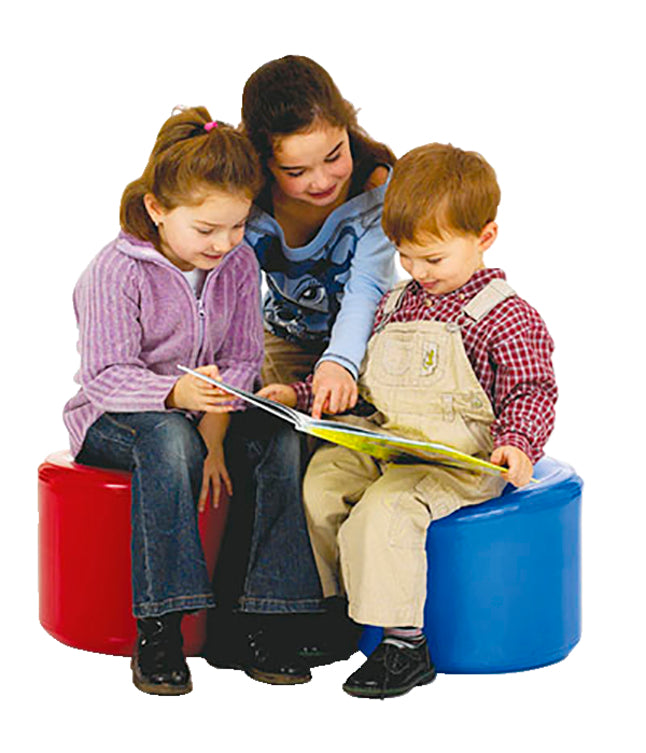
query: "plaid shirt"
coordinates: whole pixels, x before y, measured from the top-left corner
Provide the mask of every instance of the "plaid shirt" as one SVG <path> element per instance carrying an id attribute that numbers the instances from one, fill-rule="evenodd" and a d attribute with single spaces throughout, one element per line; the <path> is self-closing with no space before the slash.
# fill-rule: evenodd
<path id="1" fill-rule="evenodd" d="M 545 324 L 537 312 L 522 298 L 515 296 L 503 301 L 481 320 L 461 327 L 465 351 L 477 378 L 490 399 L 496 418 L 491 427 L 494 446 L 513 445 L 525 452 L 534 464 L 542 455 L 544 446 L 553 428 L 557 391 L 551 359 L 554 345 Z M 483 269 L 477 271 L 466 284 L 457 290 L 444 295 L 431 294 L 415 281 L 409 283 L 394 314 L 390 317 L 389 322 L 403 322 L 433 320 L 448 322 L 457 319 L 463 307 L 493 279 L 505 279 L 504 271 L 497 269 Z M 296 389 L 298 400 L 297 407 L 301 410 L 309 409 L 312 399 L 310 375 L 306 381 L 291 385 Z M 384 296 L 376 312 L 373 333 L 383 319 Z"/>

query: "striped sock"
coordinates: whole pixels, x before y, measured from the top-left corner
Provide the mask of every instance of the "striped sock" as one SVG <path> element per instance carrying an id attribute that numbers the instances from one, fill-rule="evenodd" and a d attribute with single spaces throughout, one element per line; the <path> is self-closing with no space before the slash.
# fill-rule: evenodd
<path id="1" fill-rule="evenodd" d="M 398 643 L 415 648 L 421 645 L 426 640 L 421 628 L 409 627 L 399 627 L 395 628 L 384 628 L 384 640 L 394 643 Z"/>

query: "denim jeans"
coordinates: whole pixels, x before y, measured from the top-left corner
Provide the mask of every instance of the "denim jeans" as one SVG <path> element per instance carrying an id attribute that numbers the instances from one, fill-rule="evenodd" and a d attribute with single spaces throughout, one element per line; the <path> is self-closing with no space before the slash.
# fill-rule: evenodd
<path id="1" fill-rule="evenodd" d="M 249 410 L 233 414 L 225 443 L 226 461 L 233 485 L 233 496 L 230 503 L 227 525 L 219 553 L 214 580 L 214 592 L 219 607 L 259 614 L 318 612 L 322 609 L 322 592 L 309 538 L 302 502 L 302 476 L 307 454 L 303 435 L 298 433 L 286 422 L 260 410 Z"/>
<path id="2" fill-rule="evenodd" d="M 197 525 L 197 503 L 201 487 L 206 447 L 195 425 L 181 413 L 174 412 L 104 413 L 89 429 L 76 461 L 88 465 L 132 471 L 131 541 L 132 569 L 133 613 L 138 618 L 157 616 L 168 612 L 182 610 L 191 611 L 214 605 L 210 580 L 205 563 Z"/>

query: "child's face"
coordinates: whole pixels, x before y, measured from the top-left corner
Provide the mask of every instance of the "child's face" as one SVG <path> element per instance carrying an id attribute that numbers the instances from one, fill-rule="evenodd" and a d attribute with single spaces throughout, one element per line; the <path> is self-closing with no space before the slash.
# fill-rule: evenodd
<path id="1" fill-rule="evenodd" d="M 151 195 L 147 195 L 145 202 L 149 213 L 158 226 L 162 253 L 176 266 L 183 271 L 189 271 L 194 268 L 210 270 L 218 266 L 225 255 L 242 242 L 246 220 L 251 207 L 251 200 L 240 194 L 232 194 L 219 191 L 210 191 L 201 203 L 196 205 L 181 205 L 171 210 L 163 210 Z"/>
<path id="2" fill-rule="evenodd" d="M 352 173 L 353 165 L 347 130 L 324 122 L 311 131 L 289 135 L 276 140 L 273 157 L 269 160 L 268 165 L 278 188 L 285 196 L 308 204 L 322 207 L 334 203 L 341 193 Z"/>
<path id="3" fill-rule="evenodd" d="M 477 270 L 484 268 L 483 257 L 484 251 L 494 242 L 497 232 L 497 225 L 492 222 L 485 227 L 480 235 L 452 236 L 442 240 L 433 240 L 420 244 L 403 244 L 397 247 L 402 267 L 429 292 L 440 295 L 452 292 L 463 286 Z"/>

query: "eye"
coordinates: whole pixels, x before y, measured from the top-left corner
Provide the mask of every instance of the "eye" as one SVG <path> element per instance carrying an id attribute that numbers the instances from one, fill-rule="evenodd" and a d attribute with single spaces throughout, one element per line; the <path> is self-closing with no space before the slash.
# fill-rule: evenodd
<path id="1" fill-rule="evenodd" d="M 340 152 L 335 155 L 331 157 L 325 159 L 326 164 L 327 163 L 332 163 L 336 161 L 341 158 L 341 154 Z"/>
<path id="2" fill-rule="evenodd" d="M 195 228 L 198 233 L 202 235 L 208 235 L 213 231 L 210 229 L 205 229 Z"/>

